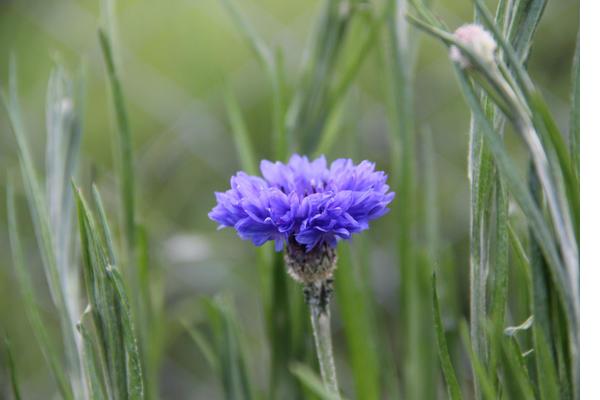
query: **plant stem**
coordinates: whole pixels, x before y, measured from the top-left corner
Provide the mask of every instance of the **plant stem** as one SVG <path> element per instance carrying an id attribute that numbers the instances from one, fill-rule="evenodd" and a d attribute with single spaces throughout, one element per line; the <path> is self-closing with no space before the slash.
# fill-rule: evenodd
<path id="1" fill-rule="evenodd" d="M 340 398 L 336 375 L 335 364 L 333 354 L 330 324 L 329 299 L 332 291 L 332 279 L 309 284 L 305 288 L 305 292 L 310 310 L 311 317 L 311 321 L 320 368 L 321 377 L 327 390 L 333 395 L 333 398 Z"/>

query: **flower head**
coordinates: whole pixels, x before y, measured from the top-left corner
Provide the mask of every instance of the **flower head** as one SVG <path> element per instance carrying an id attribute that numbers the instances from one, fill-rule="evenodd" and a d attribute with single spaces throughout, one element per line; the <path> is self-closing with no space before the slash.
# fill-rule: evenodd
<path id="1" fill-rule="evenodd" d="M 262 160 L 260 167 L 263 177 L 252 176 L 239 172 L 231 178 L 231 188 L 225 192 L 216 194 L 217 204 L 209 214 L 210 218 L 220 224 L 218 228 L 233 227 L 242 239 L 251 240 L 257 247 L 272 239 L 278 251 L 282 250 L 285 244 L 303 248 L 307 253 L 318 247 L 326 246 L 334 249 L 339 239 L 349 239 L 352 235 L 369 228 L 369 222 L 385 214 L 394 196 L 386 183 L 387 177 L 383 172 L 375 170 L 375 164 L 365 160 L 356 166 L 350 159 L 338 159 L 328 166 L 324 156 L 311 161 L 305 156 L 293 155 L 287 164 Z"/>
<path id="2" fill-rule="evenodd" d="M 486 64 L 491 64 L 495 62 L 495 53 L 497 45 L 491 34 L 478 24 L 465 24 L 457 29 L 454 33 L 456 41 L 463 45 Z M 464 55 L 458 47 L 453 45 L 450 49 L 450 56 L 451 60 L 457 63 L 463 68 L 468 68 L 472 66 L 469 58 Z"/>

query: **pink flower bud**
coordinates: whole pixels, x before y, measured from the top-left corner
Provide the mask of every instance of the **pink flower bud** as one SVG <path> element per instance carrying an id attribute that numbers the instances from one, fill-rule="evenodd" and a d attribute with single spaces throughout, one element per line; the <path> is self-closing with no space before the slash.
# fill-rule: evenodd
<path id="1" fill-rule="evenodd" d="M 491 64 L 495 62 L 495 51 L 497 46 L 491 34 L 478 24 L 465 24 L 457 29 L 454 33 L 455 39 L 469 50 L 485 64 Z M 451 46 L 449 55 L 451 60 L 457 63 L 463 68 L 468 68 L 472 66 L 469 58 L 462 54 L 461 50 L 456 46 Z"/>

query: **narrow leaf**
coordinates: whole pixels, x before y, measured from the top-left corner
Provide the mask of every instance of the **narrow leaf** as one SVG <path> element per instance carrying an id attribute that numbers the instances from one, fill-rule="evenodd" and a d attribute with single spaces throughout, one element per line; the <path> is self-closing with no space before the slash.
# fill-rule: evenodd
<path id="1" fill-rule="evenodd" d="M 497 394 L 493 384 L 493 379 L 489 376 L 478 355 L 474 351 L 469 336 L 469 330 L 465 321 L 462 321 L 460 325 L 460 331 L 464 346 L 466 347 L 470 360 L 470 364 L 473 369 L 473 373 L 477 380 L 483 397 L 488 400 L 493 400 L 497 399 Z"/>
<path id="2" fill-rule="evenodd" d="M 439 304 L 437 292 L 436 277 L 435 272 L 432 276 L 433 300 L 433 309 L 434 323 L 436 334 L 436 338 L 440 362 L 446 383 L 450 400 L 458 400 L 462 399 L 460 388 L 451 360 L 445 335 Z"/>
<path id="3" fill-rule="evenodd" d="M 8 369 L 10 377 L 10 382 L 14 400 L 21 400 L 20 390 L 18 377 L 15 363 L 12 351 L 11 345 L 7 337 L 4 337 L 4 345 L 6 356 L 6 362 L 8 366 Z"/>
<path id="4" fill-rule="evenodd" d="M 338 268 L 336 274 L 336 293 L 349 349 L 350 358 L 356 391 L 356 398 L 361 399 L 375 399 L 380 398 L 379 381 L 380 376 L 378 354 L 376 345 L 377 339 L 373 331 L 375 324 L 365 282 L 355 262 L 351 262 L 357 258 L 352 256 L 352 249 L 347 245 L 341 243 L 338 247 Z"/>
<path id="5" fill-rule="evenodd" d="M 250 174 L 254 175 L 258 175 L 258 166 L 250 135 L 245 122 L 239 105 L 231 89 L 226 90 L 225 99 L 226 106 L 236 148 L 241 164 L 242 168 Z"/>
<path id="6" fill-rule="evenodd" d="M 322 382 L 319 376 L 312 369 L 305 365 L 300 363 L 292 363 L 290 367 L 292 374 L 296 376 L 302 384 L 308 388 L 313 393 L 318 396 L 318 398 L 325 400 L 340 400 L 340 398 L 329 391 L 325 387 Z"/>
<path id="7" fill-rule="evenodd" d="M 136 237 L 135 218 L 136 218 L 135 201 L 134 167 L 133 160 L 133 148 L 131 135 L 121 83 L 117 74 L 109 38 L 101 29 L 98 33 L 106 68 L 111 89 L 118 130 L 118 164 L 119 172 L 123 227 L 128 246 L 130 250 L 134 249 Z"/>
<path id="8" fill-rule="evenodd" d="M 46 329 L 46 325 L 42 319 L 40 313 L 29 273 L 25 265 L 25 261 L 18 226 L 20 226 L 17 218 L 13 185 L 10 180 L 7 189 L 7 202 L 8 226 L 9 238 L 14 265 L 15 270 L 22 295 L 25 305 L 25 309 L 34 334 L 61 394 L 64 398 L 69 400 L 74 399 L 72 389 L 67 379 L 67 375 L 61 362 L 57 345 L 52 342 Z"/>
<path id="9" fill-rule="evenodd" d="M 127 355 L 127 388 L 128 398 L 134 400 L 140 400 L 144 398 L 143 380 L 140 354 L 135 333 L 133 318 L 132 318 L 129 304 L 121 277 L 119 271 L 110 265 L 107 268 L 108 277 L 117 295 L 117 299 L 120 309 L 120 330 L 123 336 L 124 348 Z"/>

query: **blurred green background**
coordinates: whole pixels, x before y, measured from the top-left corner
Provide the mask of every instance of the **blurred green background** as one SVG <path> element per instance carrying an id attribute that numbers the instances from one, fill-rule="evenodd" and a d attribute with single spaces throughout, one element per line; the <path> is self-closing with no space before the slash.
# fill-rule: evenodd
<path id="1" fill-rule="evenodd" d="M 254 251 L 250 243 L 240 241 L 232 230 L 218 231 L 206 215 L 214 204 L 214 191 L 227 189 L 229 177 L 241 168 L 225 111 L 224 94 L 229 85 L 239 100 L 257 152 L 261 159 L 271 154 L 271 93 L 266 76 L 218 0 L 122 0 L 116 6 L 119 62 L 135 145 L 138 215 L 148 229 L 152 264 L 161 271 L 165 292 L 165 355 L 160 373 L 161 398 L 219 398 L 221 389 L 216 378 L 178 323 L 181 318 L 195 319 L 198 297 L 223 292 L 233 293 L 245 337 L 252 350 L 250 371 L 255 381 L 264 384 L 268 375 L 262 367 L 268 360 Z M 45 104 L 48 76 L 55 60 L 60 60 L 75 74 L 83 63 L 86 79 L 86 97 L 80 182 L 97 181 L 116 227 L 117 194 L 112 156 L 114 122 L 97 35 L 100 12 L 97 0 L 54 0 L 50 1 L 0 0 L 0 85 L 6 87 L 10 54 L 16 57 L 25 121 L 38 169 L 43 169 L 45 126 Z M 433 39 L 422 37 L 416 69 L 415 108 L 418 134 L 431 131 L 435 151 L 434 168 L 437 178 L 437 206 L 441 255 L 439 286 L 449 330 L 460 317 L 468 317 L 468 245 L 469 223 L 467 161 L 469 114 L 457 86 L 445 48 Z M 0 114 L 0 333 L 7 332 L 18 352 L 18 365 L 28 398 L 44 398 L 51 383 L 22 307 L 13 272 L 6 229 L 5 184 L 7 172 L 18 170 L 15 140 L 3 109 Z M 390 147 L 388 139 L 381 49 L 373 48 L 347 98 L 340 141 L 333 146 L 328 159 L 345 156 L 376 161 L 379 168 L 390 172 Z M 564 129 L 567 125 L 570 71 L 579 23 L 579 2 L 575 0 L 550 0 L 535 40 L 529 68 Z M 244 0 L 238 5 L 269 45 L 282 51 L 287 82 L 297 82 L 309 34 L 321 4 L 317 1 Z M 399 313 L 397 256 L 392 236 L 394 218 L 385 218 L 373 224 L 367 239 L 371 245 L 368 266 L 372 290 L 378 308 L 387 320 L 382 332 L 393 342 Z M 40 299 L 50 304 L 24 198 L 21 211 L 29 264 L 39 288 Z M 472 19 L 472 2 L 465 0 L 436 0 L 435 10 L 453 28 Z M 352 391 L 341 324 L 334 305 L 334 341 L 341 384 L 346 391 Z M 49 304 L 45 321 L 56 324 Z M 421 155 L 417 155 L 419 168 L 426 168 Z M 512 145 L 517 156 L 521 150 L 515 141 Z M 391 208 L 403 206 L 395 201 Z"/>

